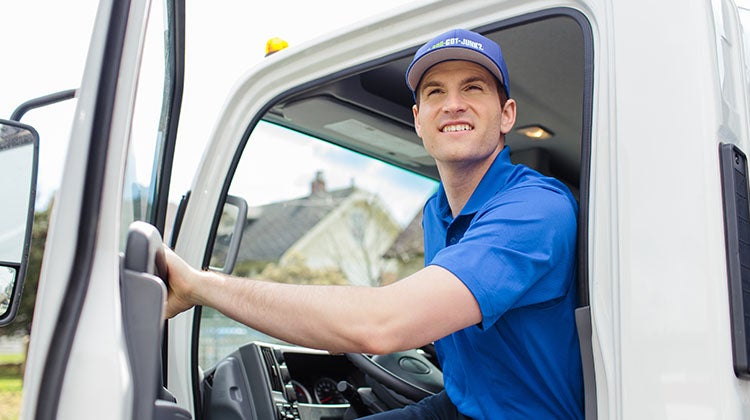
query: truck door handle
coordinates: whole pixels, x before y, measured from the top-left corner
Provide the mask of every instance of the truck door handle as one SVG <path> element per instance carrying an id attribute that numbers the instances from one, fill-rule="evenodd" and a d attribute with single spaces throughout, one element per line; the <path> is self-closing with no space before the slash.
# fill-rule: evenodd
<path id="1" fill-rule="evenodd" d="M 124 330 L 127 346 L 129 364 L 133 380 L 133 419 L 157 420 L 168 419 L 191 419 L 190 413 L 177 405 L 176 402 L 160 399 L 162 387 L 161 372 L 161 356 L 163 321 L 167 291 L 165 283 L 158 275 L 165 272 L 165 259 L 161 236 L 156 228 L 148 223 L 137 221 L 131 224 L 129 228 L 125 252 L 122 259 L 121 282 L 121 295 Z"/>

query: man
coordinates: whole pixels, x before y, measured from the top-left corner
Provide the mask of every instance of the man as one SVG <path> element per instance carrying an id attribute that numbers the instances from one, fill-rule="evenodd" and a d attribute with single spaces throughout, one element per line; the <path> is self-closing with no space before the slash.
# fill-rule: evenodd
<path id="1" fill-rule="evenodd" d="M 246 280 L 193 269 L 168 251 L 170 290 L 167 309 L 170 317 L 195 305 L 208 305 L 256 329 L 295 344 L 337 352 L 389 353 L 418 347 L 434 341 L 443 370 L 446 391 L 404 409 L 372 416 L 379 419 L 394 418 L 569 419 L 582 418 L 582 386 L 580 358 L 573 313 L 575 305 L 575 271 L 574 267 L 577 203 L 564 185 L 525 167 L 512 165 L 504 139 L 515 123 L 516 102 L 509 98 L 509 76 L 499 45 L 475 32 L 456 30 L 437 36 L 418 51 L 405 76 L 416 101 L 413 111 L 416 130 L 438 167 L 442 185 L 424 208 L 425 268 L 389 286 L 372 288 L 341 286 L 302 286 Z"/>

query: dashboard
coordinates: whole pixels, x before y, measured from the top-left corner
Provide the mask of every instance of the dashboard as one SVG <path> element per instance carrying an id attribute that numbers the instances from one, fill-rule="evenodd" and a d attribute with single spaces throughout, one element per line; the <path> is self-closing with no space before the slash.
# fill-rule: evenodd
<path id="1" fill-rule="evenodd" d="M 289 383 L 293 386 L 297 402 L 316 404 L 349 404 L 337 388 L 337 384 L 341 381 L 346 381 L 354 385 L 358 384 L 364 381 L 361 373 L 342 355 L 318 354 L 306 352 L 301 353 L 297 351 L 282 351 L 284 360 L 289 372 Z"/>
<path id="2" fill-rule="evenodd" d="M 206 371 L 201 385 L 203 418 L 227 420 L 232 419 L 295 419 L 304 420 L 343 419 L 350 407 L 346 399 L 338 389 L 339 382 L 346 381 L 357 389 L 365 384 L 364 376 L 344 355 L 333 355 L 326 352 L 296 347 L 287 347 L 256 342 L 244 345 L 220 361 L 212 368 Z"/>

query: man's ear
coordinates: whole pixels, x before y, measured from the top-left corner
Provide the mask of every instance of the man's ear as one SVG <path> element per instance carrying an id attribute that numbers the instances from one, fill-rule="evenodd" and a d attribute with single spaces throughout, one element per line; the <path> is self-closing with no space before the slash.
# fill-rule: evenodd
<path id="1" fill-rule="evenodd" d="M 501 121 L 501 133 L 505 134 L 509 133 L 512 129 L 515 123 L 516 119 L 516 101 L 513 99 L 508 99 L 505 104 L 502 110 Z"/>
<path id="2" fill-rule="evenodd" d="M 420 124 L 418 116 L 419 112 L 418 105 L 414 104 L 412 108 L 414 121 L 415 130 L 418 136 L 418 137 L 422 138 L 421 131 L 421 124 Z"/>

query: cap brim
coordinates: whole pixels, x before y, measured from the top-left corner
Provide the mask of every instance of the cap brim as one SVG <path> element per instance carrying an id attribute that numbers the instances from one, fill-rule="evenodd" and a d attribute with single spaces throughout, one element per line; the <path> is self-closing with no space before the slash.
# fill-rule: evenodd
<path id="1" fill-rule="evenodd" d="M 435 65 L 441 62 L 455 60 L 461 60 L 473 62 L 483 66 L 495 76 L 501 83 L 505 84 L 502 73 L 496 64 L 487 56 L 475 50 L 462 47 L 446 47 L 431 51 L 412 64 L 409 70 L 407 80 L 410 90 L 415 91 L 425 72 Z"/>

